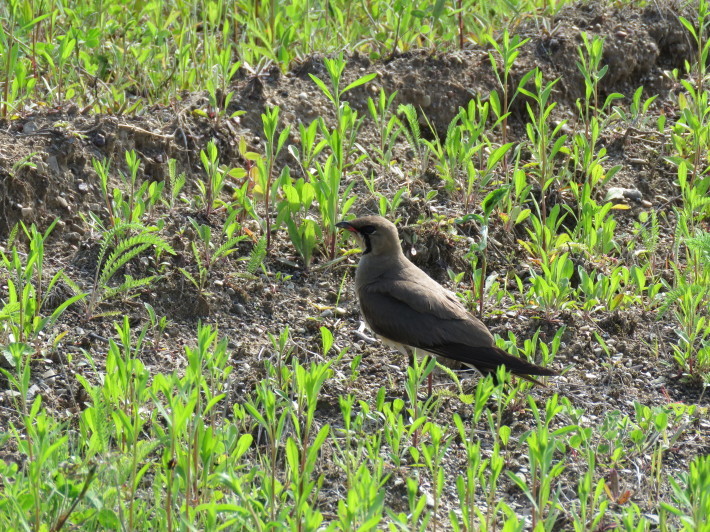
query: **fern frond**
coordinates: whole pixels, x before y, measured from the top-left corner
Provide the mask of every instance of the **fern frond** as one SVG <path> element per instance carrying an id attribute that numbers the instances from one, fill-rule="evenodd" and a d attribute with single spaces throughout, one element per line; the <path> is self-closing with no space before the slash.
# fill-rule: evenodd
<path id="1" fill-rule="evenodd" d="M 131 237 L 120 240 L 115 248 L 104 264 L 99 280 L 99 285 L 105 285 L 122 266 L 139 254 L 151 246 L 171 254 L 175 254 L 173 248 L 158 235 L 144 231 L 143 232 Z"/>
<path id="2" fill-rule="evenodd" d="M 116 236 L 131 230 L 145 231 L 145 227 L 143 225 L 135 223 L 130 223 L 122 222 L 124 223 L 119 223 L 115 226 L 107 230 L 103 233 L 103 237 L 99 253 L 97 259 L 97 272 L 101 270 L 102 263 L 106 253 L 107 253 L 110 243 L 115 240 Z M 98 279 L 98 272 L 97 277 Z"/>
<path id="3" fill-rule="evenodd" d="M 179 268 L 179 271 L 196 287 L 199 291 L 200 287 L 199 284 L 193 275 L 185 269 L 183 268 Z"/>
<path id="4" fill-rule="evenodd" d="M 16 223 L 12 228 L 7 238 L 6 245 L 6 247 L 9 251 L 13 246 L 18 233 L 19 228 L 19 224 Z"/>
<path id="5" fill-rule="evenodd" d="M 63 281 L 71 290 L 75 295 L 78 294 L 83 293 L 83 291 L 79 285 L 65 274 L 63 270 L 60 270 L 61 276 Z"/>
<path id="6" fill-rule="evenodd" d="M 216 263 L 219 259 L 223 258 L 237 251 L 236 244 L 247 238 L 246 235 L 240 235 L 242 236 L 233 237 L 224 242 L 214 253 L 212 257 L 212 264 Z"/>
<path id="7" fill-rule="evenodd" d="M 109 310 L 111 311 L 107 311 L 95 314 L 92 314 L 91 318 L 93 319 L 97 318 L 114 317 L 119 316 L 124 314 L 121 310 Z"/>
<path id="8" fill-rule="evenodd" d="M 695 237 L 687 238 L 685 242 L 689 249 L 698 252 L 705 268 L 710 267 L 710 232 L 703 232 Z"/>
<path id="9" fill-rule="evenodd" d="M 130 245 L 120 245 L 127 241 L 122 241 L 119 245 L 108 258 L 102 271 L 99 281 L 100 286 L 105 286 L 119 269 L 136 256 L 145 250 L 150 247 L 150 243 L 145 243 L 139 244 L 133 241 Z M 133 240 L 139 237 L 133 237 L 128 240 Z M 129 246 L 135 246 L 132 250 Z"/>
<path id="10" fill-rule="evenodd" d="M 152 283 L 157 276 L 152 276 L 136 279 L 129 275 L 126 275 L 123 283 L 117 287 L 107 288 L 104 292 L 104 299 L 108 299 L 116 295 L 128 292 L 142 288 Z"/>
<path id="11" fill-rule="evenodd" d="M 263 262 L 263 261 L 266 256 L 266 239 L 263 235 L 253 248 L 250 254 L 247 266 L 247 273 L 254 274 Z"/>

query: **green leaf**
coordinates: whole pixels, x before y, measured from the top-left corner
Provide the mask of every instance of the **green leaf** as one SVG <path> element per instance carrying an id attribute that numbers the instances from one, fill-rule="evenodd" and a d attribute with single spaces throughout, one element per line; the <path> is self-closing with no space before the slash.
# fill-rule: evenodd
<path id="1" fill-rule="evenodd" d="M 103 530 L 117 530 L 121 529 L 121 521 L 115 512 L 107 508 L 103 508 L 98 512 L 97 516 L 97 520 Z"/>
<path id="2" fill-rule="evenodd" d="M 322 351 L 323 355 L 327 354 L 330 350 L 333 344 L 333 337 L 332 333 L 328 328 L 324 327 L 320 327 L 320 329 L 322 340 Z"/>
<path id="3" fill-rule="evenodd" d="M 368 82 L 377 77 L 377 73 L 370 73 L 356 80 L 347 86 L 342 90 L 341 95 L 351 90 Z"/>
<path id="4" fill-rule="evenodd" d="M 490 214 L 493 210 L 500 202 L 506 195 L 509 191 L 509 186 L 504 186 L 490 192 L 482 202 L 482 207 L 484 211 L 484 215 L 486 219 L 490 216 Z"/>
<path id="5" fill-rule="evenodd" d="M 311 78 L 331 102 L 335 104 L 335 100 L 332 94 L 324 82 L 314 75 L 309 73 L 310 78 Z"/>

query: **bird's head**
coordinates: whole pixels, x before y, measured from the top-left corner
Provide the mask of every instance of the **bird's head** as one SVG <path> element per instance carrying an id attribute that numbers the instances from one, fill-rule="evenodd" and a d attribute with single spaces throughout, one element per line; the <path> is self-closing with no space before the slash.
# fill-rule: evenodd
<path id="1" fill-rule="evenodd" d="M 385 218 L 377 216 L 367 216 L 348 221 L 343 221 L 336 224 L 336 226 L 352 233 L 356 238 L 364 255 L 397 256 L 401 253 L 401 247 L 396 226 Z"/>

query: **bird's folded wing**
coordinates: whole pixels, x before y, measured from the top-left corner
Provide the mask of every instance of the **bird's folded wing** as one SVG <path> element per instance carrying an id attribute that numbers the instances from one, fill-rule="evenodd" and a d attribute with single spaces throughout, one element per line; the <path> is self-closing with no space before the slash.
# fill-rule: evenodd
<path id="1" fill-rule="evenodd" d="M 493 344 L 493 338 L 485 327 L 466 311 L 454 296 L 435 283 L 434 289 L 426 283 L 401 280 L 395 280 L 390 282 L 383 281 L 362 287 L 359 297 L 361 309 L 366 320 L 375 333 L 391 340 L 415 347 L 425 349 L 445 344 L 458 343 L 474 346 L 488 346 Z"/>
<path id="2" fill-rule="evenodd" d="M 510 354 L 495 346 L 493 337 L 483 324 L 463 309 L 463 318 L 458 308 L 451 309 L 450 304 L 440 298 L 424 298 L 421 285 L 417 293 L 407 282 L 396 282 L 385 287 L 377 284 L 364 286 L 360 295 L 360 306 L 366 320 L 375 333 L 389 340 L 410 346 L 473 366 L 482 374 L 495 373 L 497 366 L 505 365 L 509 371 L 519 375 L 555 375 L 554 371 L 531 363 Z"/>

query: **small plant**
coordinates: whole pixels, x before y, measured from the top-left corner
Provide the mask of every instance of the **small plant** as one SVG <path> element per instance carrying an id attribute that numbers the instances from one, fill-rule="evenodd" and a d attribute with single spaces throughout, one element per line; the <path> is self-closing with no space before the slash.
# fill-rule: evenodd
<path id="1" fill-rule="evenodd" d="M 347 214 L 357 198 L 357 196 L 351 194 L 355 183 L 353 179 L 341 193 L 340 188 L 342 174 L 333 155 L 329 155 L 323 166 L 316 162 L 317 173 L 312 182 L 316 193 L 316 198 L 321 216 L 321 221 L 327 249 L 331 260 L 335 258 L 336 251 L 337 231 L 336 224 Z"/>
<path id="2" fill-rule="evenodd" d="M 99 178 L 99 183 L 108 214 L 109 227 L 114 228 L 122 222 L 127 224 L 142 223 L 145 214 L 151 214 L 154 206 L 160 202 L 165 182 L 139 181 L 139 171 L 141 162 L 134 150 L 125 151 L 125 159 L 129 174 L 119 171 L 126 192 L 117 187 L 110 188 L 109 180 L 110 161 L 93 159 L 92 164 Z M 95 213 L 90 213 L 97 225 L 103 225 Z"/>
<path id="3" fill-rule="evenodd" d="M 618 252 L 619 247 L 615 240 L 616 221 L 612 214 L 614 206 L 611 202 L 599 206 L 590 196 L 580 203 L 580 212 L 577 225 L 572 236 L 572 241 L 588 252 L 594 258 L 606 258 L 614 252 Z"/>
<path id="4" fill-rule="evenodd" d="M 263 198 L 265 215 L 264 214 L 265 226 L 264 231 L 266 238 L 266 247 L 268 252 L 271 245 L 271 206 L 279 183 L 273 181 L 273 176 L 276 158 L 285 144 L 290 132 L 290 125 L 283 129 L 277 139 L 276 132 L 278 125 L 280 108 L 276 106 L 267 109 L 261 116 L 263 124 L 265 140 L 265 159 L 257 160 L 258 177 L 256 193 L 261 194 Z"/>
<path id="5" fill-rule="evenodd" d="M 376 159 L 379 163 L 382 171 L 389 167 L 393 158 L 394 147 L 402 130 L 402 125 L 395 114 L 391 110 L 397 91 L 387 96 L 384 90 L 381 88 L 376 102 L 373 98 L 368 98 L 367 104 L 369 113 L 379 134 L 379 145 L 373 148 L 376 154 Z"/>
<path id="6" fill-rule="evenodd" d="M 87 293 L 79 293 L 59 303 L 48 316 L 44 311 L 53 290 L 64 276 L 63 270 L 58 270 L 47 283 L 45 276 L 45 242 L 56 225 L 56 219 L 44 233 L 40 232 L 33 223 L 28 229 L 23 223 L 22 227 L 29 244 L 27 253 L 21 253 L 14 242 L 17 231 L 17 226 L 12 230 L 9 240 L 12 244 L 7 253 L 0 249 L 0 265 L 6 270 L 7 301 L 0 300 L 0 337 L 5 342 L 24 342 L 34 340 L 38 335 L 46 333 L 70 306 L 86 297 Z M 14 366 L 14 360 L 10 356 L 7 361 Z"/>
<path id="7" fill-rule="evenodd" d="M 177 174 L 177 161 L 172 158 L 168 160 L 168 173 L 166 177 L 167 185 L 169 189 L 169 195 L 167 200 L 163 200 L 168 208 L 172 209 L 175 205 L 175 203 L 184 187 L 186 180 L 186 176 L 184 172 Z"/>
<path id="8" fill-rule="evenodd" d="M 574 271 L 574 264 L 566 252 L 549 259 L 543 254 L 540 266 L 543 274 L 531 271 L 531 286 L 528 292 L 527 297 L 543 310 L 548 321 L 552 319 L 554 313 L 563 309 L 572 307 L 576 304 L 573 298 L 574 290 L 570 281 Z"/>
<path id="9" fill-rule="evenodd" d="M 206 176 L 206 180 L 198 180 L 196 184 L 201 196 L 205 211 L 205 216 L 209 217 L 222 190 L 224 185 L 225 172 L 220 167 L 218 150 L 214 139 L 209 141 L 205 149 L 200 150 L 200 157 Z"/>
<path id="10" fill-rule="evenodd" d="M 490 36 L 488 38 L 489 42 L 497 53 L 489 52 L 488 56 L 494 72 L 502 91 L 503 97 L 501 104 L 498 95 L 495 91 L 491 93 L 491 106 L 497 118 L 501 128 L 503 145 L 507 144 L 508 128 L 508 118 L 512 103 L 520 92 L 520 88 L 525 86 L 535 71 L 531 71 L 522 77 L 512 95 L 510 94 L 509 83 L 510 74 L 521 48 L 528 42 L 528 38 L 522 39 L 517 34 L 511 38 L 507 28 L 503 33 L 500 44 Z M 508 168 L 504 159 L 504 168 Z"/>
<path id="11" fill-rule="evenodd" d="M 375 182 L 378 180 L 373 174 L 370 179 L 363 178 L 366 186 L 373 197 L 377 198 L 378 202 L 378 211 L 380 216 L 387 217 L 394 214 L 399 207 L 408 191 L 407 187 L 403 187 L 397 190 L 390 200 L 385 194 L 384 194 L 376 190 Z M 392 221 L 396 223 L 396 219 Z"/>
<path id="12" fill-rule="evenodd" d="M 579 280 L 578 291 L 583 309 L 587 311 L 597 310 L 598 306 L 609 311 L 626 308 L 639 299 L 630 293 L 628 289 L 632 283 L 630 270 L 621 264 L 608 273 L 596 272 L 596 275 L 588 273 L 581 265 L 578 269 Z"/>
<path id="13" fill-rule="evenodd" d="M 545 217 L 531 216 L 529 219 L 533 229 L 525 227 L 531 241 L 518 240 L 518 242 L 528 253 L 532 258 L 545 261 L 556 256 L 563 249 L 567 248 L 572 240 L 570 234 L 564 230 L 563 222 L 567 214 L 562 212 L 559 203 L 551 209 L 549 214 Z"/>
<path id="14" fill-rule="evenodd" d="M 313 166 L 315 160 L 326 145 L 324 138 L 317 142 L 317 135 L 320 125 L 320 120 L 313 120 L 307 127 L 303 123 L 299 122 L 299 136 L 301 149 L 299 149 L 295 143 L 288 146 L 288 151 L 298 163 L 302 173 L 303 179 L 310 179 Z"/>
<path id="15" fill-rule="evenodd" d="M 242 64 L 241 62 L 231 62 L 234 52 L 232 43 L 228 42 L 220 51 L 214 51 L 216 63 L 217 77 L 209 76 L 206 80 L 206 86 L 209 96 L 211 110 L 211 114 L 217 117 L 217 124 L 222 116 L 226 114 L 228 108 L 234 95 L 233 91 L 228 90 L 230 83 Z M 228 38 L 230 32 L 229 25 L 225 24 L 224 31 L 225 39 Z M 236 111 L 229 117 L 234 118 L 244 114 L 246 111 Z"/>
<path id="16" fill-rule="evenodd" d="M 499 204 L 509 191 L 508 187 L 503 187 L 495 190 L 488 194 L 482 203 L 483 215 L 473 214 L 467 215 L 462 221 L 474 219 L 481 225 L 481 236 L 479 242 L 472 245 L 468 255 L 471 263 L 478 263 L 479 255 L 481 264 L 480 271 L 473 267 L 473 278 L 478 280 L 478 298 L 479 316 L 483 316 L 484 292 L 484 288 L 487 272 L 488 232 L 492 212 Z"/>
<path id="17" fill-rule="evenodd" d="M 299 178 L 296 182 L 283 184 L 282 189 L 284 197 L 278 207 L 279 212 L 276 223 L 277 226 L 285 223 L 292 243 L 304 262 L 304 269 L 309 270 L 315 248 L 322 237 L 322 231 L 317 222 L 308 217 L 308 213 L 316 197 L 316 189 L 311 183 Z"/>
<path id="18" fill-rule="evenodd" d="M 426 140 L 422 138 L 419 124 L 419 120 L 416 109 L 412 104 L 400 104 L 396 114 L 404 116 L 402 131 L 410 146 L 414 152 L 416 157 L 419 162 L 418 176 L 420 177 L 424 175 L 428 169 L 431 150 L 430 145 Z"/>
<path id="19" fill-rule="evenodd" d="M 510 231 L 514 225 L 521 224 L 531 216 L 531 210 L 527 204 L 529 200 L 532 187 L 528 182 L 524 170 L 517 168 L 513 171 L 512 184 L 510 191 L 502 200 L 505 202 L 500 214 L 505 226 L 506 230 Z"/>
<path id="20" fill-rule="evenodd" d="M 547 191 L 556 181 L 556 176 L 554 170 L 554 161 L 560 152 L 567 138 L 561 131 L 566 121 L 560 121 L 553 128 L 550 118 L 551 113 L 556 106 L 555 102 L 550 103 L 553 88 L 560 78 L 545 84 L 542 73 L 538 68 L 532 77 L 534 81 L 535 92 L 520 87 L 520 91 L 535 103 L 535 108 L 527 101 L 526 106 L 530 120 L 526 125 L 526 130 L 533 158 L 534 174 L 536 178 L 540 196 L 538 208 L 538 213 L 543 225 L 546 225 L 547 215 Z"/>
<path id="21" fill-rule="evenodd" d="M 356 144 L 357 134 L 363 122 L 363 117 L 358 117 L 358 113 L 342 98 L 346 93 L 369 82 L 377 76 L 374 72 L 361 77 L 341 89 L 342 76 L 346 63 L 341 52 L 336 58 L 323 60 L 330 79 L 331 88 L 313 74 L 309 74 L 313 81 L 333 105 L 336 118 L 335 127 L 331 130 L 327 128 L 324 121 L 320 120 L 320 128 L 326 144 L 331 152 L 324 165 L 316 164 L 316 174 L 313 180 L 316 191 L 316 197 L 320 208 L 323 229 L 330 258 L 334 260 L 336 251 L 337 229 L 335 225 L 348 211 L 356 196 L 350 196 L 354 181 L 341 194 L 340 185 L 347 170 L 365 158 L 365 153 L 351 161 Z"/>
<path id="22" fill-rule="evenodd" d="M 127 295 L 134 298 L 137 290 L 151 284 L 156 279 L 153 275 L 137 279 L 125 274 L 124 282 L 112 288 L 109 283 L 118 272 L 133 259 L 151 247 L 155 248 L 157 253 L 175 254 L 174 250 L 159 236 L 155 232 L 155 228 L 147 228 L 137 224 L 119 223 L 116 227 L 105 232 L 103 236 L 97 259 L 96 270 L 93 286 L 86 304 L 85 319 L 90 319 L 113 314 L 114 312 L 95 313 L 101 304 L 119 295 Z M 130 231 L 137 231 L 134 236 L 123 236 Z"/>
<path id="23" fill-rule="evenodd" d="M 707 455 L 695 458 L 690 464 L 688 473 L 682 475 L 679 482 L 674 479 L 670 480 L 673 491 L 673 499 L 675 504 L 661 503 L 662 510 L 678 516 L 683 527 L 682 530 L 688 532 L 701 529 L 707 523 L 706 519 L 710 512 L 710 459 Z"/>
<path id="24" fill-rule="evenodd" d="M 423 357 L 419 362 L 416 352 L 410 355 L 410 363 L 407 368 L 407 380 L 405 384 L 405 390 L 409 399 L 411 426 L 408 431 L 412 436 L 412 446 L 409 450 L 418 448 L 420 430 L 421 426 L 427 422 L 427 418 L 435 411 L 438 406 L 437 398 L 432 395 L 431 382 L 432 373 L 436 366 L 436 359 L 428 356 Z M 425 380 L 428 380 L 428 398 L 424 401 L 419 400 L 418 396 L 419 390 L 422 386 Z"/>
<path id="25" fill-rule="evenodd" d="M 428 439 L 430 443 L 422 442 L 420 455 L 428 471 L 431 482 L 433 494 L 432 520 L 431 529 L 435 531 L 439 528 L 439 506 L 443 494 L 445 478 L 444 471 L 443 460 L 451 443 L 451 438 L 445 434 L 445 430 L 434 422 L 429 422 L 424 425 L 422 432 L 424 436 Z"/>
<path id="26" fill-rule="evenodd" d="M 325 423 L 312 438 L 314 427 L 314 416 L 318 400 L 318 395 L 325 381 L 332 373 L 330 367 L 334 359 L 324 363 L 312 363 L 309 368 L 302 367 L 297 359 L 293 359 L 293 369 L 296 404 L 290 415 L 295 432 L 296 439 L 289 437 L 286 444 L 286 456 L 291 478 L 290 488 L 294 501 L 296 522 L 302 522 L 305 516 L 312 510 L 310 506 L 314 507 L 322 477 L 318 482 L 311 479 L 323 445 L 330 431 L 330 426 Z M 323 355 L 325 356 L 332 346 L 333 337 L 328 329 L 321 327 Z"/>
<path id="27" fill-rule="evenodd" d="M 643 99 L 644 86 L 636 88 L 627 112 L 623 107 L 616 106 L 612 106 L 612 112 L 625 124 L 629 127 L 640 129 L 644 129 L 651 126 L 652 117 L 648 116 L 648 112 L 659 95 L 656 95 Z"/>
<path id="28" fill-rule="evenodd" d="M 289 418 L 289 409 L 290 401 L 276 392 L 269 381 L 265 380 L 259 383 L 255 391 L 255 398 L 245 403 L 244 407 L 246 411 L 253 419 L 266 436 L 268 462 L 266 470 L 261 475 L 263 483 L 260 490 L 267 499 L 266 511 L 271 522 L 275 522 L 281 507 L 283 485 L 279 477 L 278 464 L 277 460 L 280 444 L 284 439 L 287 422 Z"/>
<path id="29" fill-rule="evenodd" d="M 557 449 L 557 438 L 576 428 L 567 426 L 551 432 L 549 426 L 553 418 L 561 411 L 562 407 L 558 405 L 558 398 L 555 394 L 546 404 L 544 420 L 541 416 L 535 401 L 529 396 L 529 403 L 538 427 L 530 433 L 526 440 L 531 474 L 530 483 L 526 482 L 521 476 L 508 472 L 509 476 L 527 496 L 533 506 L 532 526 L 534 530 L 538 523 L 543 523 L 545 531 L 552 527 L 563 508 L 560 502 L 560 492 L 559 488 L 553 491 L 554 481 L 565 469 L 564 461 L 555 460 L 554 454 Z"/>
<path id="30" fill-rule="evenodd" d="M 209 225 L 203 224 L 192 218 L 188 218 L 198 238 L 190 243 L 197 268 L 197 278 L 183 267 L 179 268 L 180 272 L 197 288 L 199 297 L 203 297 L 203 293 L 206 287 L 210 273 L 216 264 L 232 254 L 238 251 L 238 244 L 248 236 L 236 234 L 242 229 L 236 221 L 238 210 L 229 209 L 229 213 L 223 224 L 217 241 L 213 240 L 212 230 Z"/>

